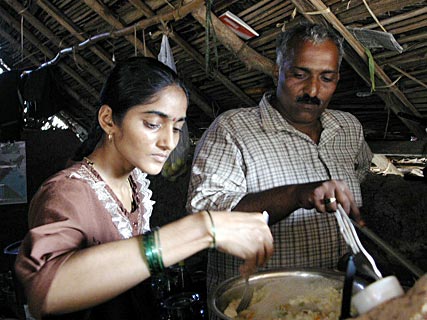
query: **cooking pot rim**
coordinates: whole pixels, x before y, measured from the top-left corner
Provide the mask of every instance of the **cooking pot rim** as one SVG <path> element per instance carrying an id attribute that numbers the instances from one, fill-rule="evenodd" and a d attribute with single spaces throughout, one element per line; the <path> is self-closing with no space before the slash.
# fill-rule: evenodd
<path id="1" fill-rule="evenodd" d="M 313 278 L 313 277 L 330 279 L 343 281 L 346 273 L 333 269 L 311 268 L 280 268 L 278 269 L 271 269 L 257 272 L 249 277 L 249 283 L 253 282 L 262 281 L 262 279 L 275 279 L 286 276 L 291 276 Z M 212 292 L 208 297 L 208 304 L 209 310 L 222 319 L 228 320 L 232 320 L 232 319 L 224 315 L 217 305 L 218 300 L 224 293 L 233 288 L 240 288 L 242 294 L 245 281 L 241 276 L 235 276 L 220 283 Z M 357 292 L 365 288 L 369 283 L 368 281 L 356 277 L 353 286 L 353 290 Z"/>

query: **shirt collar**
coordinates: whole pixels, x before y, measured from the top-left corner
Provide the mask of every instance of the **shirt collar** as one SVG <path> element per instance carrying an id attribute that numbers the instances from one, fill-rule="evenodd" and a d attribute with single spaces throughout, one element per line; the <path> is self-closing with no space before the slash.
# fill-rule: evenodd
<path id="1" fill-rule="evenodd" d="M 272 94 L 272 92 L 267 92 L 269 93 L 265 93 L 260 103 L 260 113 L 262 126 L 265 131 L 269 132 L 276 132 L 286 130 L 292 130 L 293 128 L 281 115 L 270 103 Z"/>

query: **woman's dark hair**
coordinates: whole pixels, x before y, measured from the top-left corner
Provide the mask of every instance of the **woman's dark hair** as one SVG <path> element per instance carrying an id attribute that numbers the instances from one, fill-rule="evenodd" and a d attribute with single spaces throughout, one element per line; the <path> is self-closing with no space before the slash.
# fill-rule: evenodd
<path id="1" fill-rule="evenodd" d="M 103 105 L 108 105 L 112 110 L 114 123 L 120 124 L 129 109 L 137 105 L 152 103 L 158 98 L 158 94 L 164 89 L 169 86 L 177 86 L 183 89 L 188 99 L 188 92 L 183 82 L 172 69 L 155 59 L 144 57 L 134 57 L 116 64 L 109 75 L 101 91 L 100 95 L 99 108 Z M 78 149 L 73 158 L 74 161 L 79 161 L 92 152 L 102 137 L 104 133 L 99 124 L 97 114 L 95 117 L 95 122 L 87 138 Z"/>

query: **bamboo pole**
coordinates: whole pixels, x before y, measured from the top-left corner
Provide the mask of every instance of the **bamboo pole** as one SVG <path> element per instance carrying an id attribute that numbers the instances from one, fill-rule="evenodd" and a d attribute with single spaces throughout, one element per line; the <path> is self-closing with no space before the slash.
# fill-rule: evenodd
<path id="1" fill-rule="evenodd" d="M 63 70 L 76 81 L 84 88 L 88 91 L 91 96 L 97 99 L 98 97 L 98 92 L 90 85 L 77 73 L 71 68 L 67 65 L 62 63 L 58 66 Z M 23 30 L 26 39 L 31 42 L 33 46 L 39 49 L 46 57 L 50 58 L 54 57 L 54 53 L 40 42 L 34 35 L 25 28 Z M 20 23 L 10 16 L 4 9 L 0 7 L 0 16 L 2 20 L 6 22 L 10 25 L 19 33 L 21 32 L 21 28 Z"/>
<path id="2" fill-rule="evenodd" d="M 67 42 L 60 39 L 48 28 L 41 22 L 31 14 L 29 10 L 25 10 L 27 9 L 17 1 L 11 0 L 3 0 L 20 15 L 24 16 L 26 20 L 38 30 L 44 36 L 48 39 L 56 46 L 60 48 L 63 43 L 67 47 Z M 102 83 L 105 77 L 101 72 L 85 59 L 78 54 L 74 52 L 73 57 L 76 64 L 83 69 L 88 71 L 91 75 L 101 83 Z"/>
<path id="3" fill-rule="evenodd" d="M 45 11 L 50 15 L 71 34 L 80 41 L 84 41 L 86 39 L 83 35 L 83 31 L 77 26 L 73 23 L 67 19 L 63 18 L 61 13 L 54 5 L 49 2 L 45 0 L 37 0 L 37 4 Z M 106 63 L 111 67 L 113 66 L 113 62 L 108 53 L 104 51 L 101 47 L 93 46 L 89 48 L 89 49 L 102 60 Z"/>
<path id="4" fill-rule="evenodd" d="M 218 39 L 224 46 L 235 54 L 246 66 L 250 70 L 257 70 L 272 77 L 275 63 L 269 59 L 263 56 L 247 45 L 225 25 L 212 13 L 211 16 L 213 26 Z M 203 5 L 193 11 L 192 15 L 198 22 L 204 26 L 206 25 L 206 7 Z"/>
<path id="5" fill-rule="evenodd" d="M 252 107 L 257 104 L 248 96 L 236 85 L 229 79 L 218 70 L 212 70 L 211 72 L 212 76 L 218 80 L 235 95 L 243 101 L 247 105 Z M 183 39 L 175 32 L 167 32 L 168 36 L 176 43 L 191 57 L 197 62 L 200 67 L 204 69 L 204 57 L 198 52 L 194 49 Z M 144 14 L 148 15 L 149 18 L 156 14 L 148 8 L 139 0 L 130 0 L 131 3 L 140 10 L 144 10 Z M 210 111 L 209 115 L 213 114 Z"/>
<path id="6" fill-rule="evenodd" d="M 316 10 L 322 12 L 322 16 L 341 34 L 359 57 L 367 64 L 367 57 L 364 48 L 329 9 L 325 5 L 321 0 L 307 0 L 303 1 L 291 0 L 301 13 L 310 21 L 318 20 L 311 16 L 306 14 L 309 4 Z M 412 104 L 402 92 L 398 89 L 396 85 L 392 85 L 392 82 L 382 68 L 374 61 L 375 74 L 386 86 L 390 86 L 389 89 L 392 94 L 400 101 L 400 104 L 390 104 L 389 106 L 395 114 L 402 111 L 411 113 L 418 117 L 421 116 L 419 112 Z M 426 138 L 427 134 L 424 129 L 420 126 L 404 119 L 401 119 L 412 132 L 420 138 Z M 365 81 L 369 82 L 365 72 L 361 70 L 357 71 Z M 359 69 L 354 62 L 348 59 L 348 52 L 346 52 L 347 57 L 346 60 L 357 70 Z M 388 97 L 380 93 L 379 94 L 387 104 L 386 100 Z"/>

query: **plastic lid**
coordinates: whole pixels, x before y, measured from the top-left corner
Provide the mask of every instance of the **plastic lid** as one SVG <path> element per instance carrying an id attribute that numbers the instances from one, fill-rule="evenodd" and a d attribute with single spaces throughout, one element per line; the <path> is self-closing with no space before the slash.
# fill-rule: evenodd
<path id="1" fill-rule="evenodd" d="M 359 314 L 363 314 L 369 311 L 379 305 L 387 301 L 400 296 L 404 294 L 404 291 L 401 286 L 399 282 L 395 276 L 389 276 L 376 281 L 369 285 L 364 289 L 356 294 L 352 298 L 352 304 Z"/>

